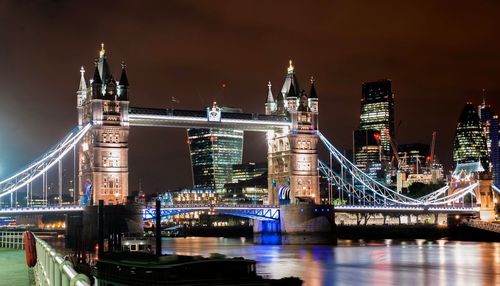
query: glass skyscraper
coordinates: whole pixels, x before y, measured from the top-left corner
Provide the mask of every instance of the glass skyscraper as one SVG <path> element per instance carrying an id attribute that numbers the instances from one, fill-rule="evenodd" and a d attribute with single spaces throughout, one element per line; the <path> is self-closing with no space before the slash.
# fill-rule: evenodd
<path id="1" fill-rule="evenodd" d="M 459 163 L 474 162 L 480 161 L 486 171 L 489 169 L 488 156 L 488 152 L 484 130 L 482 128 L 478 114 L 471 102 L 467 102 L 460 115 L 457 126 L 453 151 L 453 159 L 455 164 Z"/>
<path id="2" fill-rule="evenodd" d="M 379 81 L 363 83 L 362 88 L 362 92 L 360 114 L 360 121 L 358 129 L 354 132 L 353 141 L 355 164 L 362 168 L 372 176 L 381 178 L 384 177 L 385 166 L 390 160 L 392 153 L 388 134 L 394 139 L 394 96 L 392 92 L 391 84 L 391 80 L 379 80 Z"/>
<path id="3" fill-rule="evenodd" d="M 486 141 L 487 151 L 488 149 L 488 154 L 490 157 L 492 150 L 492 143 L 490 134 L 490 130 L 493 117 L 493 113 L 492 112 L 491 107 L 488 103 L 487 105 L 483 95 L 483 101 L 478 107 L 478 114 L 481 126 L 483 130 Z M 487 170 L 492 171 L 492 167 L 491 160 L 490 158 L 489 167 Z M 484 89 L 483 92 L 484 94 Z"/>
<path id="4" fill-rule="evenodd" d="M 267 173 L 267 162 L 262 163 L 258 163 L 250 162 L 248 163 L 238 164 L 232 166 L 232 177 L 231 179 L 232 183 L 237 183 L 240 181 L 245 181 L 260 176 L 265 173 Z"/>
<path id="5" fill-rule="evenodd" d="M 241 130 L 219 129 L 187 129 L 193 175 L 193 184 L 195 188 L 212 189 L 219 192 L 224 190 L 224 183 L 231 183 L 232 171 L 233 165 L 242 163 L 243 142 L 244 132 Z M 231 110 L 227 108 L 223 108 L 223 112 Z"/>
<path id="6" fill-rule="evenodd" d="M 492 164 L 492 168 L 494 183 L 496 186 L 500 188 L 500 147 L 499 138 L 500 134 L 499 127 L 499 120 L 498 115 L 493 115 L 491 122 L 490 131 L 490 135 L 491 143 L 492 147 L 490 155 L 490 160 Z"/>
<path id="7" fill-rule="evenodd" d="M 393 139 L 394 137 L 394 96 L 392 92 L 390 80 L 381 80 L 379 81 L 363 83 L 362 90 L 360 121 L 359 130 L 377 130 L 380 135 L 380 145 L 382 148 L 382 154 L 387 160 L 392 156 L 391 147 L 387 133 L 388 132 Z"/>
<path id="8" fill-rule="evenodd" d="M 373 178 L 382 177 L 382 169 L 380 156 L 381 156 L 380 147 L 377 141 L 379 134 L 377 130 L 355 130 L 354 133 L 354 161 L 357 166 L 363 170 Z"/>

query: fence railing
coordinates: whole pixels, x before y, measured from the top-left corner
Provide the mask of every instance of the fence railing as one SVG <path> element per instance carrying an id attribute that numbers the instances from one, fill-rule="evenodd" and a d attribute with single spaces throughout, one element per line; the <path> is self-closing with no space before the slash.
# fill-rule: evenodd
<path id="1" fill-rule="evenodd" d="M 23 232 L 19 231 L 0 231 L 0 248 L 22 249 L 24 249 L 23 234 Z"/>
<path id="2" fill-rule="evenodd" d="M 485 230 L 498 233 L 500 234 L 500 224 L 499 224 L 488 222 L 477 220 L 470 220 L 464 222 L 469 226 Z"/>
<path id="3" fill-rule="evenodd" d="M 35 274 L 36 285 L 49 286 L 90 286 L 91 283 L 88 277 L 75 271 L 71 262 L 67 260 L 46 242 L 39 237 L 35 236 L 36 241 L 37 261 L 34 272 Z"/>

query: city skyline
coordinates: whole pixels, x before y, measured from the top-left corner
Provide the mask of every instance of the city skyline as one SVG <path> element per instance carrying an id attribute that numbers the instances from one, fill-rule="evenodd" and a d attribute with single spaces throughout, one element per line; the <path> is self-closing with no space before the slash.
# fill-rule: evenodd
<path id="1" fill-rule="evenodd" d="M 438 45 L 422 50 L 423 64 L 409 58 L 408 67 L 404 67 L 403 55 L 384 46 L 379 53 L 364 50 L 359 45 L 352 56 L 344 58 L 349 52 L 343 45 L 355 45 L 356 41 L 339 42 L 338 32 L 321 31 L 307 35 L 302 27 L 273 26 L 273 31 L 269 32 L 251 25 L 248 18 L 239 19 L 229 16 L 230 8 L 223 12 L 213 11 L 211 7 L 193 7 L 188 4 L 171 4 L 173 10 L 205 16 L 195 20 L 200 24 L 208 24 L 197 32 L 187 33 L 178 41 L 171 37 L 183 33 L 163 27 L 154 27 L 149 35 L 140 35 L 140 29 L 124 28 L 126 21 L 113 24 L 107 32 L 96 32 L 90 18 L 82 23 L 71 22 L 67 27 L 53 28 L 52 17 L 60 19 L 63 13 L 54 13 L 49 10 L 77 9 L 73 3 L 60 6 L 41 7 L 45 0 L 31 4 L 3 3 L 1 21 L 18 32 L 16 39 L 1 31 L 3 38 L 13 39 L 0 48 L 3 65 L 0 69 L 0 85 L 3 89 L 0 107 L 0 136 L 9 138 L 0 142 L 0 177 L 5 177 L 51 146 L 78 121 L 75 110 L 80 65 L 91 74 L 100 43 L 105 42 L 113 74 L 118 75 L 122 59 L 126 62 L 130 83 L 130 97 L 135 106 L 171 107 L 202 110 L 214 99 L 223 105 L 241 107 L 246 112 L 264 113 L 264 105 L 267 95 L 267 81 L 271 80 L 275 96 L 282 85 L 289 59 L 293 59 L 298 78 L 304 83 L 312 74 L 316 79 L 316 86 L 321 102 L 321 130 L 341 148 L 351 149 L 352 130 L 357 128 L 362 82 L 386 78 L 392 79 L 395 96 L 396 122 L 403 122 L 396 135 L 399 143 L 430 143 L 432 131 L 438 130 L 437 149 L 438 157 L 449 169 L 456 122 L 465 101 L 472 101 L 475 106 L 482 101 L 482 88 L 487 88 L 486 99 L 496 113 L 500 112 L 500 84 L 497 76 L 500 66 L 498 42 L 488 42 L 495 34 L 493 28 L 480 30 L 479 36 L 490 36 L 480 41 L 467 30 L 464 44 L 459 47 L 447 46 L 440 40 L 435 41 Z M 150 193 L 159 187 L 177 187 L 189 185 L 191 178 L 189 157 L 185 129 L 153 129 L 133 128 L 130 133 L 130 147 L 134 150 L 130 159 L 131 190 L 135 190 L 139 177 Z M 241 37 L 235 34 L 235 27 L 247 27 L 254 40 L 263 37 L 265 43 L 276 43 L 269 36 L 282 31 L 306 39 L 311 37 L 322 43 L 326 43 L 325 48 L 312 47 L 299 43 L 287 50 L 276 47 L 267 52 L 256 43 L 257 51 L 250 53 Z M 246 139 L 244 161 L 265 161 L 266 144 L 248 144 L 262 135 L 249 133 Z M 202 49 L 191 46 L 204 41 L 195 37 L 203 31 L 212 32 L 222 27 L 229 30 L 215 33 L 215 38 Z M 457 11 L 446 15 L 457 25 L 465 8 L 457 3 Z M 407 53 L 417 52 L 401 39 L 393 42 Z M 37 43 L 37 49 L 32 50 L 33 36 L 39 32 L 45 41 Z M 398 28 L 386 30 L 392 40 L 400 37 Z M 150 168 L 157 169 L 166 159 L 173 163 L 150 175 Z M 158 41 L 151 35 L 164 30 L 170 34 Z M 50 33 L 32 26 L 37 23 L 51 27 Z M 74 33 L 79 40 L 68 43 L 62 39 Z M 269 20 L 271 11 L 278 11 L 274 4 L 270 4 L 269 11 L 262 11 Z M 232 53 L 223 54 L 217 50 L 228 44 Z M 117 32 L 122 30 L 129 32 L 136 38 L 131 40 Z M 427 30 L 404 26 L 416 35 Z M 86 8 L 80 7 L 76 14 L 81 21 Z M 460 34 L 449 26 L 449 39 Z M 327 21 L 325 13 L 315 10 L 320 16 L 317 21 Z M 371 36 L 359 39 L 370 39 L 380 46 L 382 41 Z M 165 24 L 165 19 L 154 13 L 153 19 Z M 411 67 L 420 69 L 421 74 L 416 78 Z M 155 185 L 159 178 L 166 179 L 165 185 Z M 182 19 L 173 17 L 182 31 Z M 464 51 L 473 40 L 475 49 Z M 412 44 L 419 39 L 410 37 L 405 40 Z M 181 103 L 171 103 L 171 96 L 178 98 Z M 168 175 L 174 170 L 182 170 L 182 174 Z M 19 19 L 25 19 L 28 24 L 16 24 Z M 153 60 L 141 53 L 155 54 Z M 77 26 L 89 25 L 78 33 Z M 336 53 L 325 52 L 328 47 L 334 49 Z M 15 11 L 14 16 L 8 15 L 4 11 Z M 386 28 L 391 23 L 376 23 Z M 339 8 L 353 9 L 349 4 Z M 299 14 L 293 6 L 290 13 Z M 409 7 L 398 7 L 409 13 Z M 384 59 L 380 62 L 375 59 L 379 56 Z M 468 68 L 455 70 L 462 65 Z M 290 45 L 296 41 L 285 40 Z M 436 56 L 439 52 L 450 54 Z M 410 17 L 410 23 L 418 20 Z M 335 13 L 331 6 L 328 11 Z"/>

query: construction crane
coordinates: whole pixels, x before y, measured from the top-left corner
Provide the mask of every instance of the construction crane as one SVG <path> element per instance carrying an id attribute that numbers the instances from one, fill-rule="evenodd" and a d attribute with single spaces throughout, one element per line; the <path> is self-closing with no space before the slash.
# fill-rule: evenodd
<path id="1" fill-rule="evenodd" d="M 431 146 L 429 162 L 429 168 L 432 168 L 435 160 L 434 161 L 435 148 L 435 144 L 437 132 L 435 131 L 433 131 L 432 136 Z"/>
<path id="2" fill-rule="evenodd" d="M 397 147 L 393 139 L 390 134 L 388 129 L 383 129 L 383 130 L 389 141 L 392 149 L 393 150 L 394 158 L 396 159 L 397 165 L 397 169 L 400 170 L 401 168 L 401 164 L 402 162 L 400 157 L 399 156 Z"/>

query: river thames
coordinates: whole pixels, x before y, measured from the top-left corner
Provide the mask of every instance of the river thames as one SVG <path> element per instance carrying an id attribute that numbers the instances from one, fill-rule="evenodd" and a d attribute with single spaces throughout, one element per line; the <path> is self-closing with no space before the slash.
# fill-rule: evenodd
<path id="1" fill-rule="evenodd" d="M 220 253 L 232 257 L 243 257 L 256 260 L 258 274 L 270 278 L 278 278 L 292 276 L 299 277 L 304 281 L 304 285 L 409 285 L 413 286 L 426 285 L 467 285 L 500 285 L 500 243 L 469 242 L 440 240 L 436 241 L 415 240 L 411 241 L 399 241 L 387 240 L 366 242 L 362 241 L 340 240 L 338 246 L 316 245 L 257 245 L 247 238 L 187 237 L 189 238 L 164 238 L 162 244 L 163 254 L 207 255 L 211 253 Z"/>

